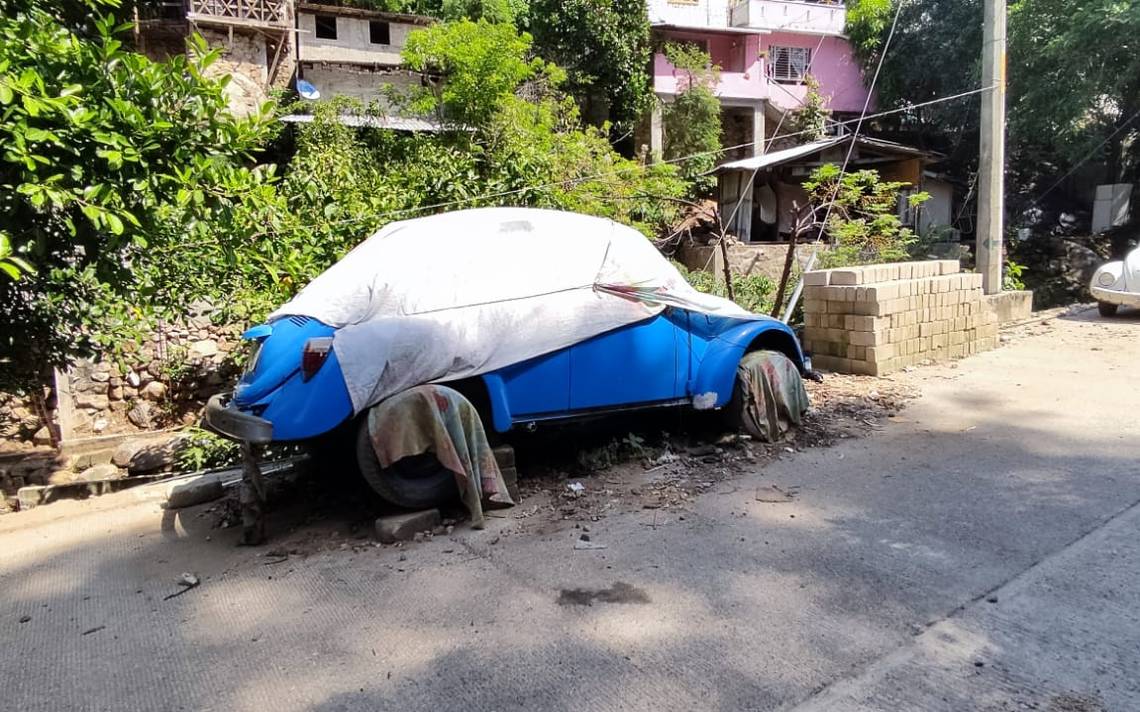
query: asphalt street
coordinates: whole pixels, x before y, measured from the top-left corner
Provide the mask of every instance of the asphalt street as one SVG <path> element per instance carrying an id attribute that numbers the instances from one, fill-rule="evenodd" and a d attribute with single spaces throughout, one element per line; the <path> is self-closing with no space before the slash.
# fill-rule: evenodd
<path id="1" fill-rule="evenodd" d="M 62 503 L 0 518 L 0 664 L 4 708 L 16 710 L 421 710 L 587 712 L 598 710 L 1138 710 L 1140 698 L 1140 318 L 1134 311 L 1106 321 L 1093 312 L 1054 321 L 1035 334 L 959 363 L 905 374 L 920 384 L 922 396 L 879 431 L 827 448 L 795 453 L 716 487 L 681 510 L 625 512 L 591 524 L 590 537 L 606 549 L 574 550 L 578 530 L 557 527 L 533 536 L 500 536 L 512 519 L 406 547 L 333 550 L 277 563 L 262 551 L 233 547 L 236 531 L 211 529 L 200 511 L 167 512 L 141 493 L 126 492 L 85 503 Z M 773 484 L 798 492 L 789 504 L 757 501 L 756 489 Z M 202 585 L 170 599 L 182 571 L 198 574 Z"/>

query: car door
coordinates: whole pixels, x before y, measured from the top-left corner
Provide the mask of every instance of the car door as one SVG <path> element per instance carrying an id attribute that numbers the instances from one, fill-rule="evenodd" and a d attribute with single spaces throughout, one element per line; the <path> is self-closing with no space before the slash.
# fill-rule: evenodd
<path id="1" fill-rule="evenodd" d="M 687 355 L 683 340 L 687 334 L 674 323 L 669 314 L 663 313 L 648 320 L 616 329 L 571 347 L 570 352 L 570 408 L 574 410 L 642 404 L 672 400 L 683 395 L 685 376 L 678 362 L 679 354 Z"/>

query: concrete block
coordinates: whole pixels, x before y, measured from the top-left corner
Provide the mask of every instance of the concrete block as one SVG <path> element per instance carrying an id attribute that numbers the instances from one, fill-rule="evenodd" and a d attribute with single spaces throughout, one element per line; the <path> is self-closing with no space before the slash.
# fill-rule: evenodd
<path id="1" fill-rule="evenodd" d="M 865 283 L 865 272 L 872 270 L 874 268 L 846 268 L 844 269 L 836 269 L 831 272 L 829 284 L 842 286 L 849 285 L 859 285 Z"/>
<path id="2" fill-rule="evenodd" d="M 985 295 L 982 302 L 988 312 L 992 313 L 999 323 L 1005 323 L 1027 319 L 1032 315 L 1032 291 L 1022 291 L 1005 291 L 991 295 Z"/>
<path id="3" fill-rule="evenodd" d="M 860 375 L 877 376 L 881 374 L 881 369 L 880 364 L 874 362 L 868 361 L 852 360 L 850 367 L 852 373 Z"/>
<path id="4" fill-rule="evenodd" d="M 387 516 L 378 518 L 375 523 L 377 537 L 383 543 L 392 543 L 411 540 L 416 533 L 430 530 L 440 524 L 441 519 L 439 509 L 430 509 L 421 511 Z"/>
<path id="5" fill-rule="evenodd" d="M 873 362 L 882 362 L 893 358 L 896 354 L 895 346 L 890 344 L 865 347 L 865 360 Z"/>
<path id="6" fill-rule="evenodd" d="M 845 315 L 845 328 L 851 331 L 879 331 L 888 327 L 890 323 L 890 317 L 885 317 L 879 318 L 870 316 L 852 315 Z"/>
<path id="7" fill-rule="evenodd" d="M 805 313 L 814 313 L 819 314 L 826 313 L 827 310 L 825 301 L 817 299 L 805 299 L 803 308 Z"/>
<path id="8" fill-rule="evenodd" d="M 960 264 L 958 260 L 938 260 L 939 270 L 940 274 L 944 275 L 957 274 L 960 270 Z"/>
<path id="9" fill-rule="evenodd" d="M 853 361 L 857 360 L 861 361 L 866 358 L 866 351 L 867 347 L 855 345 L 848 345 L 846 349 L 845 357 Z"/>
<path id="10" fill-rule="evenodd" d="M 805 294 L 808 287 L 825 286 L 829 284 L 831 272 L 830 270 L 816 270 L 805 272 L 803 277 L 805 288 Z"/>
<path id="11" fill-rule="evenodd" d="M 43 486 L 26 486 L 18 488 L 16 496 L 18 507 L 20 511 L 31 509 L 43 503 L 45 494 L 47 487 Z"/>
<path id="12" fill-rule="evenodd" d="M 857 346 L 872 346 L 887 343 L 889 339 L 888 331 L 850 331 L 848 334 L 849 344 Z"/>
<path id="13" fill-rule="evenodd" d="M 166 509 L 178 509 L 208 502 L 221 498 L 224 493 L 223 481 L 218 478 L 202 478 L 200 479 L 174 484 L 169 488 L 165 505 Z"/>
<path id="14" fill-rule="evenodd" d="M 805 302 L 826 299 L 826 286 L 805 286 L 803 293 Z"/>

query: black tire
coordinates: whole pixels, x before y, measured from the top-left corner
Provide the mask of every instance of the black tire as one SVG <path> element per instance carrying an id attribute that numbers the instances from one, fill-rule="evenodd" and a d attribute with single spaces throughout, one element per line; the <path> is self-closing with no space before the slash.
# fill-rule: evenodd
<path id="1" fill-rule="evenodd" d="M 1118 308 L 1117 304 L 1100 301 L 1098 304 L 1098 311 L 1101 316 L 1106 317 L 1113 317 L 1117 312 Z"/>
<path id="2" fill-rule="evenodd" d="M 458 498 L 458 489 L 454 473 L 443 467 L 433 453 L 426 453 L 401 459 L 388 468 L 382 468 L 373 448 L 368 426 L 367 417 L 361 419 L 356 441 L 356 459 L 363 478 L 377 495 L 392 504 L 409 509 L 423 509 L 435 507 L 451 502 Z"/>

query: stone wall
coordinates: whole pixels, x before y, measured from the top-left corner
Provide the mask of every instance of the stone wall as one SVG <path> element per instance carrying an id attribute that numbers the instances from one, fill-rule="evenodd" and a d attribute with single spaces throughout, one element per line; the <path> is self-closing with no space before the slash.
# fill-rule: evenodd
<path id="1" fill-rule="evenodd" d="M 216 311 L 203 301 L 191 305 L 183 322 L 162 324 L 146 339 L 125 346 L 122 359 L 81 360 L 67 372 L 58 376 L 59 400 L 58 417 L 62 440 L 67 441 L 91 436 L 139 432 L 196 423 L 202 405 L 208 397 L 224 389 L 237 373 L 231 356 L 239 343 L 240 327 L 214 324 Z"/>
<path id="2" fill-rule="evenodd" d="M 214 78 L 230 75 L 231 79 L 225 89 L 230 110 L 238 116 L 254 113 L 269 97 L 267 89 L 269 62 L 268 42 L 264 35 L 233 32 L 232 39 L 228 33 L 201 27 L 200 32 L 211 47 L 222 48 L 221 57 L 206 70 L 207 75 Z"/>
<path id="3" fill-rule="evenodd" d="M 727 247 L 729 267 L 732 273 L 745 276 L 756 275 L 767 276 L 775 282 L 780 279 L 786 259 L 788 247 L 788 243 L 733 243 Z M 681 245 L 673 257 L 690 270 L 706 270 L 719 277 L 723 275 L 723 262 L 719 246 L 712 245 L 700 245 L 689 242 Z M 807 243 L 796 245 L 796 262 L 800 269 L 804 268 L 812 254 L 824 252 L 830 248 L 824 243 Z"/>
<path id="4" fill-rule="evenodd" d="M 997 347 L 997 318 L 982 296 L 981 274 L 961 273 L 957 260 L 938 260 L 807 272 L 804 277 L 804 348 L 811 353 L 814 367 L 836 372 L 882 375 L 917 363 L 963 357 Z"/>

